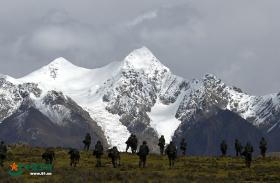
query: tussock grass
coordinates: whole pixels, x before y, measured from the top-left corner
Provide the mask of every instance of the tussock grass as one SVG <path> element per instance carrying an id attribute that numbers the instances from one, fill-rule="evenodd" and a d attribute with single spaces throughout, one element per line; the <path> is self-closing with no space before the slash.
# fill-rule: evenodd
<path id="1" fill-rule="evenodd" d="M 27 171 L 23 175 L 16 177 L 11 177 L 8 175 L 9 165 L 13 162 L 26 164 L 39 163 L 44 163 L 40 155 L 46 150 L 42 148 L 32 148 L 26 145 L 18 145 L 10 147 L 8 154 L 8 159 L 6 160 L 4 169 L 0 168 L 0 182 L 29 182 L 62 182 L 81 182 L 85 183 L 90 182 L 107 182 L 112 183 L 119 182 L 128 183 L 133 182 L 146 183 L 159 183 L 166 182 L 170 183 L 187 182 L 216 182 L 280 182 L 280 157 L 268 157 L 264 160 L 261 158 L 254 158 L 251 169 L 245 168 L 244 159 L 233 157 L 182 157 L 178 158 L 174 168 L 170 169 L 168 165 L 168 161 L 166 156 L 150 155 L 147 162 L 147 168 L 142 169 L 138 167 L 138 156 L 126 153 L 121 153 L 121 167 L 113 169 L 110 161 L 105 154 L 102 159 L 102 168 L 95 168 L 95 159 L 91 152 L 81 152 L 81 160 L 77 167 L 75 168 L 69 166 L 69 158 L 67 149 L 59 148 L 55 148 L 56 158 L 54 165 L 53 176 L 30 176 Z"/>

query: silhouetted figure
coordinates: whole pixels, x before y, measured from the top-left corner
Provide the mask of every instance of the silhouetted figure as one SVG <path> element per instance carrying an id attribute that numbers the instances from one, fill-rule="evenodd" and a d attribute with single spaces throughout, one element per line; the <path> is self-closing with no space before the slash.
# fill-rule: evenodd
<path id="1" fill-rule="evenodd" d="M 68 153 L 70 156 L 70 166 L 72 166 L 77 167 L 75 166 L 79 163 L 80 157 L 80 153 L 77 149 L 73 149 L 71 148 Z"/>
<path id="2" fill-rule="evenodd" d="M 260 151 L 263 158 L 265 158 L 267 149 L 267 143 L 264 137 L 262 137 L 259 145 Z"/>
<path id="3" fill-rule="evenodd" d="M 220 146 L 221 152 L 222 152 L 222 156 L 226 156 L 227 150 L 227 145 L 225 141 L 226 140 L 223 140 Z"/>
<path id="4" fill-rule="evenodd" d="M 241 156 L 243 146 L 242 148 L 242 146 L 238 139 L 235 139 L 235 149 L 237 158 L 239 156 Z"/>
<path id="5" fill-rule="evenodd" d="M 169 165 L 170 167 L 174 167 L 175 162 L 177 155 L 177 149 L 174 143 L 171 141 L 169 145 L 167 147 L 165 151 L 166 155 L 167 154 L 169 161 Z"/>
<path id="6" fill-rule="evenodd" d="M 182 153 L 183 156 L 187 155 L 186 154 L 187 144 L 184 138 L 183 138 L 180 143 L 180 149 Z"/>
<path id="7" fill-rule="evenodd" d="M 84 150 L 87 150 L 88 152 L 91 142 L 91 137 L 89 133 L 87 133 L 84 140 L 83 139 L 84 146 Z"/>
<path id="8" fill-rule="evenodd" d="M 253 148 L 251 144 L 249 143 L 251 142 L 247 142 L 247 143 L 242 154 L 244 157 L 245 155 L 245 161 L 246 167 L 250 168 L 251 166 L 252 158 Z"/>
<path id="9" fill-rule="evenodd" d="M 132 136 L 134 136 L 132 133 L 126 142 L 127 146 L 126 147 L 126 153 L 131 146 L 132 146 L 132 142 L 134 137 Z"/>
<path id="10" fill-rule="evenodd" d="M 165 140 L 165 139 L 163 135 L 160 136 L 162 137 L 160 137 L 158 145 L 160 149 L 160 153 L 162 156 L 164 152 Z"/>
<path id="11" fill-rule="evenodd" d="M 108 157 L 111 158 L 113 167 L 116 168 L 118 166 L 120 166 L 120 154 L 116 146 L 114 146 L 114 147 L 108 150 Z"/>
<path id="12" fill-rule="evenodd" d="M 95 146 L 95 150 L 94 148 L 93 155 L 97 156 L 96 157 L 96 167 L 101 167 L 101 157 L 103 154 L 103 144 L 102 146 L 101 141 L 97 141 L 97 144 Z"/>
<path id="13" fill-rule="evenodd" d="M 6 160 L 7 152 L 7 147 L 4 143 L 4 141 L 1 141 L 0 146 L 0 166 L 2 167 L 5 165 L 3 165 L 5 158 Z"/>
<path id="14" fill-rule="evenodd" d="M 54 159 L 55 161 L 55 154 L 53 150 L 49 148 L 45 149 L 47 150 L 42 154 L 42 159 L 44 159 L 47 165 L 48 164 L 52 164 L 53 162 Z"/>
<path id="15" fill-rule="evenodd" d="M 137 135 L 133 135 L 131 147 L 133 155 L 134 154 L 136 153 L 138 144 L 138 140 L 136 136 Z"/>
<path id="16" fill-rule="evenodd" d="M 146 158 L 149 153 L 149 149 L 146 142 L 147 141 L 143 141 L 143 144 L 141 145 L 137 154 L 138 154 L 140 160 L 139 161 L 139 166 L 140 168 L 143 167 L 143 169 L 146 165 Z"/>

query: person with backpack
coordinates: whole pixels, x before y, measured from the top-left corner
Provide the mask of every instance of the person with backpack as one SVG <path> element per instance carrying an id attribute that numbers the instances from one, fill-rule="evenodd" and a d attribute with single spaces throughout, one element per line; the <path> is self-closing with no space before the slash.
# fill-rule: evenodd
<path id="1" fill-rule="evenodd" d="M 96 157 L 96 167 L 101 167 L 101 157 L 103 154 L 103 144 L 102 146 L 101 141 L 97 141 L 96 145 L 95 146 L 95 150 L 94 148 L 93 155 L 97 156 Z"/>
<path id="2" fill-rule="evenodd" d="M 42 159 L 44 159 L 46 163 L 47 164 L 51 164 L 52 166 L 53 161 L 55 158 L 55 153 L 51 148 L 47 148 L 46 150 L 42 155 Z"/>
<path id="3" fill-rule="evenodd" d="M 223 140 L 220 146 L 221 152 L 222 152 L 222 156 L 226 156 L 227 150 L 227 145 L 225 141 L 226 140 Z"/>
<path id="4" fill-rule="evenodd" d="M 182 153 L 183 156 L 185 156 L 187 147 L 187 144 L 184 138 L 183 138 L 180 143 L 180 149 Z"/>
<path id="5" fill-rule="evenodd" d="M 138 143 L 138 139 L 137 139 L 136 135 L 133 135 L 132 137 L 131 144 L 132 154 L 135 154 L 137 150 Z"/>
<path id="6" fill-rule="evenodd" d="M 260 151 L 263 158 L 265 158 L 266 153 L 267 149 L 267 143 L 264 137 L 262 137 L 259 145 Z"/>
<path id="7" fill-rule="evenodd" d="M 235 144 L 236 157 L 241 156 L 242 148 L 242 146 L 238 139 L 235 139 L 235 143 L 234 146 Z"/>
<path id="8" fill-rule="evenodd" d="M 72 166 L 77 167 L 75 166 L 79 163 L 80 157 L 80 152 L 76 149 L 71 148 L 68 153 L 70 156 L 70 164 L 71 168 Z"/>
<path id="9" fill-rule="evenodd" d="M 126 153 L 131 146 L 131 150 L 132 148 L 132 143 L 134 136 L 134 134 L 131 134 L 127 140 L 126 143 Z"/>
<path id="10" fill-rule="evenodd" d="M 87 150 L 88 152 L 91 142 L 91 137 L 89 133 L 87 133 L 84 140 L 83 139 L 84 146 L 84 150 Z"/>
<path id="11" fill-rule="evenodd" d="M 111 158 L 113 167 L 116 168 L 118 166 L 120 166 L 120 154 L 116 146 L 114 146 L 114 147 L 108 150 L 108 157 Z"/>
<path id="12" fill-rule="evenodd" d="M 245 155 L 245 161 L 246 167 L 250 168 L 251 166 L 252 158 L 252 154 L 254 150 L 253 151 L 253 146 L 249 143 L 251 142 L 247 142 L 247 143 L 242 154 L 244 157 Z"/>
<path id="13" fill-rule="evenodd" d="M 169 160 L 169 164 L 170 168 L 173 167 L 174 167 L 176 158 L 177 156 L 177 149 L 174 143 L 171 141 L 169 145 L 167 147 L 165 151 L 165 152 L 167 155 Z"/>
<path id="14" fill-rule="evenodd" d="M 139 157 L 139 165 L 140 169 L 141 167 L 145 168 L 146 164 L 146 158 L 149 153 L 149 147 L 147 145 L 146 141 L 143 141 L 143 143 L 139 148 L 139 150 L 137 154 Z"/>
<path id="15" fill-rule="evenodd" d="M 4 141 L 1 141 L 0 146 L 0 166 L 2 167 L 5 165 L 3 165 L 5 158 L 6 160 L 7 152 L 7 147 L 4 143 Z"/>
<path id="16" fill-rule="evenodd" d="M 158 145 L 160 149 L 160 153 L 162 156 L 164 152 L 165 140 L 165 139 L 163 135 L 160 136 L 162 137 L 160 137 Z"/>

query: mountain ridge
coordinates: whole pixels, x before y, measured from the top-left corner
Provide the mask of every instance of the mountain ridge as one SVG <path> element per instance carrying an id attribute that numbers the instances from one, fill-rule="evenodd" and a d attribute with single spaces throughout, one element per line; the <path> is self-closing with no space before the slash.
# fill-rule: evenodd
<path id="1" fill-rule="evenodd" d="M 75 101 L 78 105 L 89 113 L 91 118 L 101 127 L 110 146 L 117 145 L 121 150 L 125 150 L 125 142 L 130 133 L 134 133 L 138 136 L 139 140 L 149 140 L 153 150 L 157 151 L 157 142 L 158 136 L 162 135 L 166 136 L 167 141 L 171 140 L 177 128 L 184 124 L 197 122 L 192 119 L 198 119 L 202 110 L 206 113 L 213 110 L 217 107 L 223 110 L 229 110 L 237 114 L 249 122 L 256 127 L 266 131 L 275 127 L 280 115 L 280 95 L 276 93 L 263 96 L 253 96 L 243 92 L 242 90 L 236 87 L 227 85 L 213 74 L 205 74 L 202 78 L 198 79 L 187 80 L 179 76 L 174 75 L 171 71 L 158 60 L 148 48 L 144 47 L 133 51 L 120 62 L 115 62 L 100 68 L 94 69 L 87 69 L 75 65 L 61 57 L 22 78 L 16 79 L 10 77 L 2 78 L 2 83 L 7 82 L 11 83 L 17 92 L 17 87 L 26 83 L 34 83 L 43 93 L 36 97 L 30 92 L 31 98 L 38 101 L 50 91 L 62 92 L 66 96 Z M 3 101 L 9 101 L 9 94 L 5 94 L 6 90 L 0 82 L 0 92 Z M 7 115 L 13 112 L 7 113 L 1 112 Z"/>

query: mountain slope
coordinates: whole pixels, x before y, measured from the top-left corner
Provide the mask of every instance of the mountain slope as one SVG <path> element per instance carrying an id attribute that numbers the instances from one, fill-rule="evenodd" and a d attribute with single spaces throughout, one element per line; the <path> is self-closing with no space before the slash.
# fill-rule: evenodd
<path id="1" fill-rule="evenodd" d="M 85 69 L 72 64 L 64 58 L 60 58 L 22 78 L 16 79 L 6 76 L 1 76 L 0 91 L 1 108 L 0 113 L 0 121 L 4 120 L 15 112 L 22 102 L 25 95 L 30 95 L 37 109 L 51 120 L 61 126 L 71 123 L 73 119 L 69 118 L 69 110 L 70 104 L 66 102 L 71 100 L 88 113 L 90 118 L 103 132 L 107 142 L 111 146 L 117 145 L 120 150 L 125 150 L 125 142 L 131 133 L 138 135 L 139 141 L 148 140 L 152 151 L 158 151 L 157 143 L 159 135 L 165 135 L 167 142 L 171 139 L 176 129 L 183 125 L 191 126 L 196 124 L 201 117 L 215 112 L 217 108 L 231 111 L 250 122 L 255 127 L 265 133 L 271 131 L 279 121 L 280 111 L 280 93 L 263 96 L 252 96 L 235 87 L 227 85 L 213 75 L 207 74 L 201 79 L 186 80 L 174 74 L 155 57 L 149 49 L 144 47 L 133 51 L 120 62 L 114 62 L 104 67 L 96 69 Z M 53 92 L 59 93 L 60 97 L 52 103 L 45 102 L 57 94 Z M 61 98 L 64 102 L 61 107 L 60 102 Z"/>
<path id="2" fill-rule="evenodd" d="M 258 143 L 261 138 L 264 134 L 260 130 L 236 114 L 228 110 L 224 110 L 216 109 L 216 111 L 207 115 L 203 114 L 199 119 L 196 119 L 194 125 L 188 125 L 188 123 L 183 124 L 176 130 L 173 140 L 179 145 L 181 139 L 183 138 L 187 139 L 188 143 L 188 153 L 192 155 L 221 155 L 220 146 L 221 141 L 224 140 L 228 143 L 228 154 L 234 155 L 234 141 L 236 138 L 239 139 L 243 146 L 248 142 L 251 142 L 254 147 L 258 147 Z M 254 150 L 257 151 L 257 149 Z"/>
<path id="3" fill-rule="evenodd" d="M 159 131 L 150 126 L 151 117 L 148 114 L 156 103 L 166 105 L 175 102 L 185 84 L 183 79 L 172 74 L 169 69 L 160 63 L 158 59 L 145 47 L 134 51 L 127 56 L 122 62 L 116 62 L 102 68 L 96 69 L 85 69 L 74 65 L 62 58 L 58 58 L 51 63 L 32 73 L 16 81 L 23 83 L 29 82 L 33 83 L 37 83 L 44 93 L 50 90 L 62 91 L 66 95 L 70 97 L 79 105 L 89 112 L 92 119 L 94 119 L 103 130 L 110 145 L 117 145 L 121 150 L 125 150 L 125 142 L 131 133 L 135 133 L 141 141 L 145 139 L 150 141 L 152 149 L 157 150 L 157 140 Z M 166 121 L 167 125 L 172 125 L 174 131 L 180 122 L 175 118 L 174 114 L 168 117 L 173 119 L 173 121 Z M 172 131 L 165 135 L 171 140 Z"/>
<path id="4" fill-rule="evenodd" d="M 42 107 L 38 108 L 32 99 L 26 96 L 17 110 L 10 116 L 3 120 L 0 126 L 0 138 L 10 143 L 24 142 L 36 146 L 51 146 L 74 147 L 81 148 L 83 139 L 86 133 L 89 132 L 93 138 L 92 143 L 96 143 L 97 140 L 101 140 L 106 148 L 107 142 L 100 127 L 90 118 L 88 113 L 78 106 L 70 99 L 65 98 L 62 94 L 52 91 L 42 99 L 42 103 L 49 106 L 42 110 Z M 67 111 L 67 115 L 63 114 L 59 114 L 64 110 Z M 48 108 L 48 112 L 46 112 L 46 108 Z"/>
<path id="5" fill-rule="evenodd" d="M 14 84 L 8 80 L 13 80 L 14 83 L 16 81 L 15 80 L 9 77 L 1 77 L 0 80 L 0 123 L 6 118 L 13 114 L 15 111 L 21 104 L 22 103 L 24 98 L 31 95 L 35 97 L 35 98 L 40 96 L 42 91 L 42 90 L 38 88 L 38 85 L 34 83 L 30 83 Z M 17 80 L 16 83 L 18 83 Z"/>
<path id="6" fill-rule="evenodd" d="M 265 131 L 269 129 L 279 120 L 280 112 L 280 101 L 279 94 L 272 94 L 264 96 L 251 96 L 241 91 L 241 89 L 227 85 L 213 75 L 207 74 L 201 79 L 196 79 L 189 82 L 187 88 L 187 93 L 182 101 L 176 114 L 176 117 L 182 121 L 186 122 L 190 121 L 190 119 L 195 117 L 197 112 L 198 114 L 201 110 L 207 112 L 212 110 L 216 107 L 223 109 L 227 109 L 234 112 L 250 122 L 255 126 L 260 128 Z"/>

